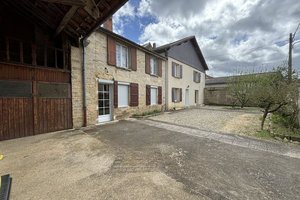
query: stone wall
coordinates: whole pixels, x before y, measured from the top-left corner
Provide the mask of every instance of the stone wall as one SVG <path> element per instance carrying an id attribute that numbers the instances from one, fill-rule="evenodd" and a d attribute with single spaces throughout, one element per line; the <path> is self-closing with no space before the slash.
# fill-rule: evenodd
<path id="1" fill-rule="evenodd" d="M 71 77 L 72 97 L 72 108 L 73 126 L 75 127 L 79 127 L 83 126 L 83 116 L 84 118 L 83 111 L 83 91 L 82 62 L 82 49 L 80 48 L 72 47 L 71 50 Z"/>
<path id="2" fill-rule="evenodd" d="M 165 61 L 162 62 L 162 77 L 152 76 L 145 73 L 145 53 L 137 48 L 137 71 L 133 71 L 119 68 L 107 64 L 107 38 L 106 34 L 96 31 L 87 39 L 91 42 L 86 48 L 86 60 L 85 64 L 86 68 L 87 114 L 87 125 L 97 124 L 98 112 L 97 105 L 98 107 L 98 83 L 97 79 L 110 80 L 115 80 L 119 82 L 138 83 L 139 85 L 139 106 L 137 107 L 114 108 L 113 113 L 114 119 L 122 119 L 130 116 L 133 114 L 142 114 L 140 113 L 156 110 L 164 110 L 165 101 L 165 97 L 164 93 L 165 89 Z M 72 87 L 73 109 L 73 121 L 75 127 L 82 126 L 83 122 L 82 95 L 83 89 L 78 85 L 82 84 L 82 68 L 79 61 L 81 57 L 77 52 L 81 52 L 81 49 L 72 47 Z M 146 106 L 146 85 L 162 86 L 162 105 L 154 105 Z"/>
<path id="3" fill-rule="evenodd" d="M 209 87 L 204 89 L 204 104 L 207 105 L 231 105 L 235 102 L 234 101 L 233 97 L 229 94 L 228 89 L 227 87 Z"/>

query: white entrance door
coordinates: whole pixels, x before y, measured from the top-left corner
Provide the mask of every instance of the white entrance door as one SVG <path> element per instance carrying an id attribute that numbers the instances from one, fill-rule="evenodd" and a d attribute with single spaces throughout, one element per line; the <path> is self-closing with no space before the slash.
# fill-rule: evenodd
<path id="1" fill-rule="evenodd" d="M 185 106 L 188 107 L 189 107 L 189 91 L 190 90 L 186 89 L 185 96 Z"/>
<path id="2" fill-rule="evenodd" d="M 98 86 L 98 122 L 100 123 L 110 121 L 112 120 L 112 85 L 108 84 L 99 83 Z"/>

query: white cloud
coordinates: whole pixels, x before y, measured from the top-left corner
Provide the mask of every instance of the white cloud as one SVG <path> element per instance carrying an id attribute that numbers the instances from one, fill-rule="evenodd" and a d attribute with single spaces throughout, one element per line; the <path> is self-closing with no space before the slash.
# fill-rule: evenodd
<path id="1" fill-rule="evenodd" d="M 113 14 L 113 28 L 114 32 L 118 34 L 122 34 L 126 25 L 127 24 L 135 18 L 135 9 L 133 5 L 128 2 L 119 10 L 118 11 L 114 16 Z"/>
<path id="2" fill-rule="evenodd" d="M 294 32 L 297 25 L 300 21 L 300 8 L 298 0 L 224 0 L 220 1 L 216 0 L 188 0 L 184 1 L 180 0 L 141 0 L 137 10 L 139 17 L 154 16 L 156 21 L 145 26 L 139 39 L 141 43 L 150 42 L 155 41 L 159 46 L 191 35 L 196 35 L 200 47 L 210 69 L 209 74 L 214 76 L 227 75 L 231 74 L 238 68 L 248 70 L 251 68 L 264 66 L 270 69 L 283 63 L 287 56 L 288 50 L 288 45 L 279 46 L 274 43 L 287 41 L 290 32 Z M 294 68 L 300 70 L 300 51 L 295 49 L 300 49 L 300 44 L 295 46 L 294 61 Z"/>

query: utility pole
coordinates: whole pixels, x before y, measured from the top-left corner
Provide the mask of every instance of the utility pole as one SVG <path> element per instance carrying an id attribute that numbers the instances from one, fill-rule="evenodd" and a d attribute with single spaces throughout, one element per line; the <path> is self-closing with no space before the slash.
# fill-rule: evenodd
<path id="1" fill-rule="evenodd" d="M 292 45 L 293 41 L 293 35 L 294 34 L 290 33 L 289 42 L 289 52 L 288 67 L 288 80 L 290 84 L 292 80 L 292 49 L 293 43 Z"/>
<path id="2" fill-rule="evenodd" d="M 290 33 L 289 38 L 289 50 L 288 65 L 288 80 L 290 84 L 292 81 L 292 53 L 293 45 L 300 42 L 300 41 L 298 41 L 294 42 L 294 39 L 297 32 L 299 28 L 300 24 L 300 23 L 299 23 L 294 33 L 295 34 Z"/>

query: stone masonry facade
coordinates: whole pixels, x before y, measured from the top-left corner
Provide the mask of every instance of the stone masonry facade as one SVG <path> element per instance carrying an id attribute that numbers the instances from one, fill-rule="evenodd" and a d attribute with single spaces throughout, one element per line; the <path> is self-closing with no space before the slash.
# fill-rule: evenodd
<path id="1" fill-rule="evenodd" d="M 141 49 L 137 48 L 137 70 L 133 71 L 129 69 L 124 69 L 109 65 L 107 61 L 107 34 L 100 31 L 96 31 L 87 39 L 91 42 L 86 48 L 85 66 L 86 72 L 86 92 L 87 114 L 87 125 L 98 124 L 98 79 L 107 80 L 115 80 L 119 82 L 137 83 L 139 86 L 139 98 L 138 96 L 139 104 L 135 107 L 113 108 L 113 115 L 114 119 L 121 119 L 126 118 L 134 114 L 140 114 L 144 112 L 149 112 L 155 110 L 161 111 L 165 109 L 165 97 L 164 93 L 165 89 L 165 60 L 162 61 L 162 77 L 150 75 L 145 73 L 145 52 Z M 81 127 L 83 124 L 83 96 L 82 63 L 82 49 L 80 48 L 72 47 L 72 84 L 73 116 L 73 121 L 74 127 Z M 157 86 L 162 86 L 162 104 L 152 105 L 146 105 L 146 85 Z"/>

